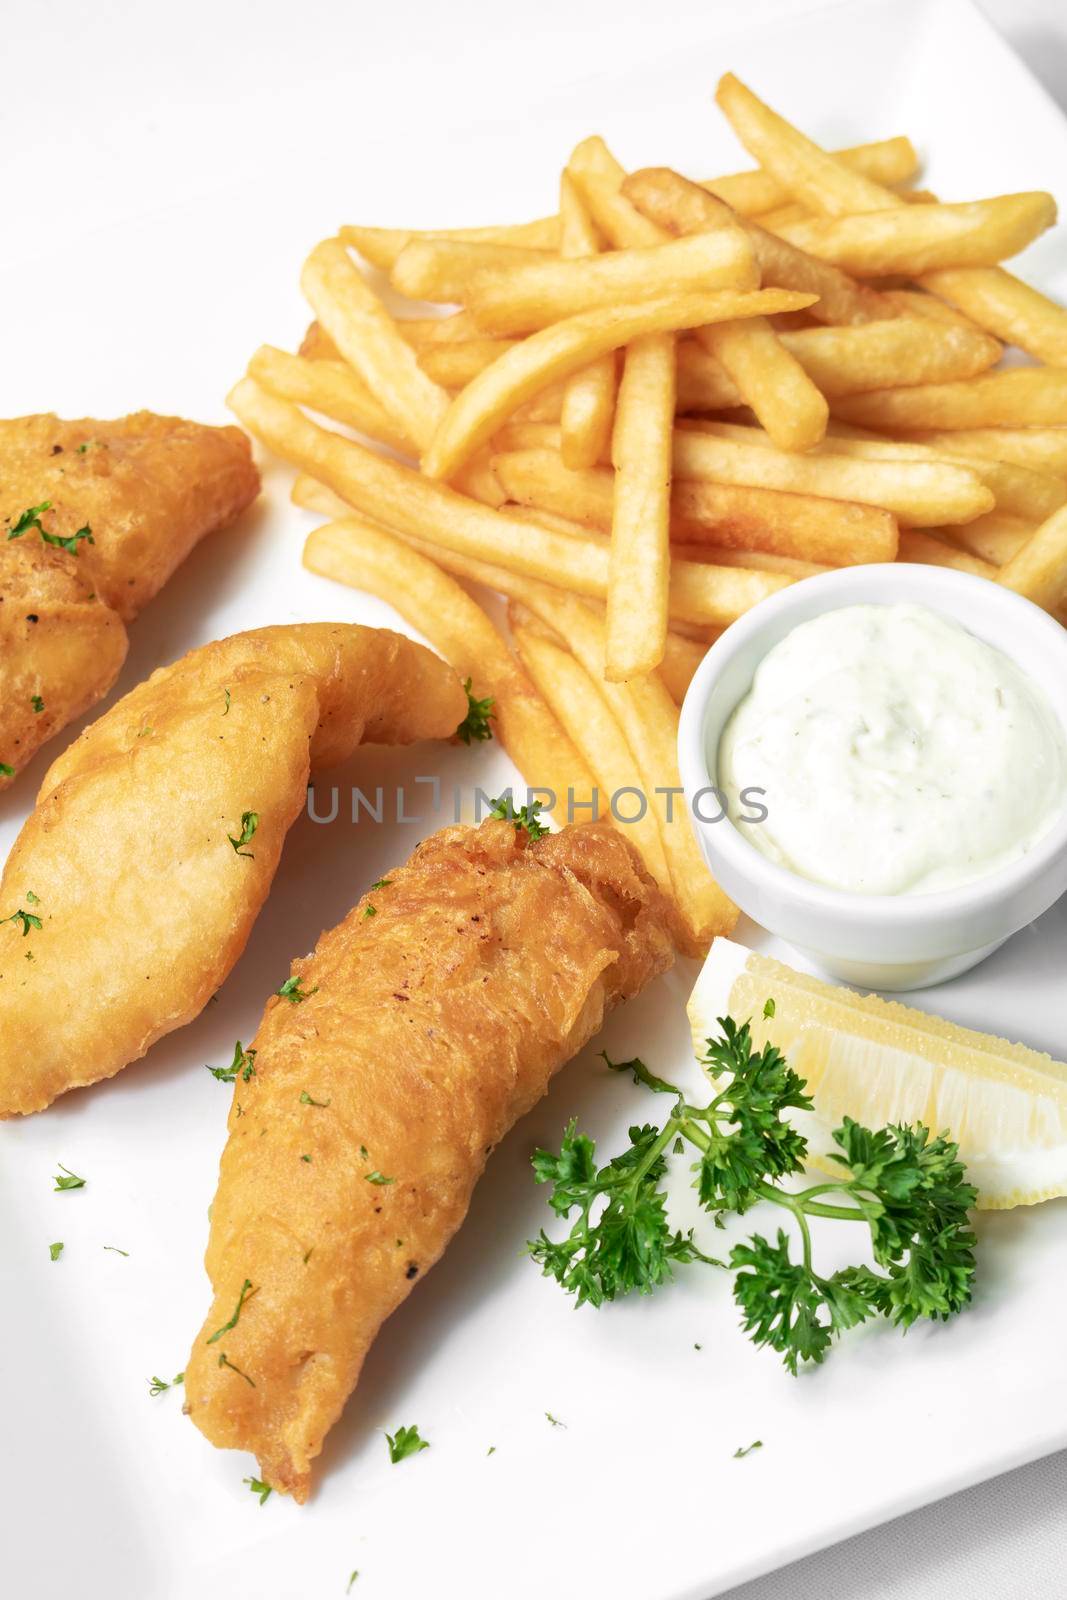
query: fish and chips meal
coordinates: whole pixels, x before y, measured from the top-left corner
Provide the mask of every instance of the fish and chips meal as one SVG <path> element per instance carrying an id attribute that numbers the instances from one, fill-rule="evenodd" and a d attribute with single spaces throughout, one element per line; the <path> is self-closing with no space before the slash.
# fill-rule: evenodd
<path id="1" fill-rule="evenodd" d="M 0 1118 L 40 1111 L 65 1092 L 111 1076 L 200 1013 L 241 957 L 314 772 L 343 762 L 357 746 L 435 740 L 500 741 L 528 789 L 523 806 L 503 795 L 486 821 L 443 828 L 372 886 L 269 998 L 257 1033 L 216 1076 L 234 1085 L 206 1256 L 212 1299 L 184 1371 L 185 1411 L 210 1442 L 257 1456 L 256 1490 L 308 1499 L 312 1467 L 381 1327 L 448 1247 L 493 1149 L 621 1003 L 686 956 L 706 961 L 689 1008 L 709 1099 L 696 1104 L 651 1061 L 607 1062 L 671 1108 L 604 1165 L 572 1120 L 557 1152 L 532 1157 L 557 1222 L 528 1252 L 581 1305 L 660 1289 L 690 1263 L 730 1271 L 743 1329 L 795 1372 L 861 1321 L 947 1319 L 969 1304 L 977 1259 L 971 1212 L 1067 1195 L 1067 1067 L 1047 1056 L 809 976 L 731 942 L 740 911 L 709 870 L 679 774 L 679 709 L 709 649 L 809 579 L 860 567 L 941 567 L 992 586 L 1044 630 L 1067 621 L 1067 312 L 1003 266 L 1056 222 L 1056 201 L 1041 191 L 943 200 L 919 187 L 919 157 L 907 136 L 825 151 L 728 72 L 714 98 L 756 167 L 714 179 L 654 165 L 627 170 L 597 134 L 566 155 L 549 215 L 456 229 L 346 225 L 310 250 L 299 280 L 312 316 L 295 352 L 262 345 L 228 397 L 242 427 L 295 470 L 292 501 L 323 519 L 302 545 L 307 570 L 388 602 L 430 645 L 343 621 L 262 628 L 209 644 L 156 671 L 102 714 L 52 763 L 0 881 Z M 749 848 L 852 903 L 992 880 L 1063 826 L 1067 763 L 1058 698 L 949 618 L 830 610 L 769 651 L 721 749 L 737 791 L 754 771 L 784 796 L 774 825 Z M 131 621 L 201 538 L 233 521 L 260 487 L 245 434 L 141 414 L 112 423 L 31 417 L 1 424 L 0 787 L 116 681 Z M 709 1219 L 777 1204 L 799 1228 L 804 1247 L 758 1233 L 724 1253 L 672 1223 L 664 1174 L 684 1150 Z M 967 785 L 992 761 L 985 811 L 957 787 L 937 829 L 928 820 L 945 750 L 967 760 Z M 822 1277 L 811 1263 L 810 1219 L 860 1235 L 856 1264 Z M 391 1460 L 425 1447 L 414 1427 L 389 1438 Z M 1028 810 L 1015 806 L 1019 765 L 1037 777 Z M 837 811 L 817 785 L 829 769 L 843 775 Z M 807 1190 L 793 1180 L 811 1163 L 831 1175 Z"/>

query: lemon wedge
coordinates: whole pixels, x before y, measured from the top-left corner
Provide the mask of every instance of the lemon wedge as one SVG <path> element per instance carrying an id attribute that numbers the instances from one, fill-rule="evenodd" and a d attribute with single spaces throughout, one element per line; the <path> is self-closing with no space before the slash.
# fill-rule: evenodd
<path id="1" fill-rule="evenodd" d="M 1005 1209 L 1067 1195 L 1067 1065 L 1026 1047 L 968 1029 L 904 1005 L 823 982 L 721 937 L 715 941 L 687 1005 L 697 1056 L 703 1058 L 706 1038 L 718 1035 L 717 1018 L 727 1015 L 750 1023 L 756 1048 L 773 1042 L 807 1084 L 815 1110 L 794 1113 L 794 1123 L 808 1140 L 811 1164 L 827 1170 L 842 1170 L 828 1159 L 834 1147 L 830 1131 L 847 1115 L 874 1129 L 889 1123 L 923 1123 L 935 1134 L 947 1132 L 958 1142 L 970 1181 L 978 1187 L 980 1209 Z M 763 1015 L 768 1001 L 773 1001 L 772 1016 Z"/>

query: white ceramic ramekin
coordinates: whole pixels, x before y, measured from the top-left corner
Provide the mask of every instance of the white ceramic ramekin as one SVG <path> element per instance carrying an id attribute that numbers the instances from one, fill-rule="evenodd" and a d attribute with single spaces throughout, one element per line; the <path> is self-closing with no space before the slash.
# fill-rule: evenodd
<path id="1" fill-rule="evenodd" d="M 918 603 L 950 617 L 1005 654 L 1044 689 L 1067 735 L 1067 630 L 1030 602 L 987 580 L 937 567 L 902 563 L 846 568 L 800 581 L 757 606 L 729 628 L 711 648 L 689 687 L 681 712 L 679 735 L 680 776 L 705 858 L 719 883 L 749 917 L 802 950 L 816 965 L 834 977 L 884 990 L 919 989 L 967 970 L 1051 906 L 1067 888 L 1067 811 L 1024 857 L 991 875 L 956 889 L 900 896 L 851 894 L 810 882 L 762 855 L 727 818 L 717 823 L 699 820 L 718 809 L 713 799 L 699 792 L 716 785 L 716 752 L 727 719 L 749 688 L 760 660 L 795 626 L 829 610 L 856 604 Z"/>

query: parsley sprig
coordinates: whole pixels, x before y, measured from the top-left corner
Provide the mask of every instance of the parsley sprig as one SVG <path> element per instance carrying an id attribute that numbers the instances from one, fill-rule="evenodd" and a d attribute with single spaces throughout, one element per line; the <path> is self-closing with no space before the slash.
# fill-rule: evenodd
<path id="1" fill-rule="evenodd" d="M 255 1073 L 255 1059 L 258 1052 L 254 1049 L 245 1050 L 240 1040 L 235 1043 L 233 1058 L 228 1066 L 214 1068 L 207 1063 L 207 1069 L 217 1080 L 228 1083 L 234 1083 L 238 1077 L 246 1083 Z"/>
<path id="2" fill-rule="evenodd" d="M 474 742 L 488 741 L 494 737 L 489 724 L 491 720 L 495 720 L 494 697 L 476 698 L 472 692 L 472 680 L 469 676 L 464 682 L 463 687 L 467 696 L 468 706 L 467 714 L 456 730 L 456 737 L 468 746 Z"/>
<path id="3" fill-rule="evenodd" d="M 417 1425 L 399 1427 L 395 1435 L 386 1434 L 389 1457 L 392 1464 L 396 1464 L 406 1458 L 430 1447 L 429 1441 L 421 1439 Z"/>
<path id="4" fill-rule="evenodd" d="M 797 1191 L 781 1187 L 781 1180 L 801 1171 L 808 1150 L 805 1138 L 784 1119 L 787 1112 L 812 1107 L 804 1083 L 772 1044 L 753 1050 L 749 1025 L 719 1018 L 721 1037 L 708 1040 L 704 1064 L 716 1087 L 709 1104 L 696 1106 L 639 1060 L 607 1064 L 652 1091 L 676 1097 L 664 1125 L 631 1126 L 629 1148 L 598 1168 L 594 1143 L 569 1123 L 559 1155 L 538 1149 L 533 1158 L 536 1181 L 553 1185 L 549 1203 L 558 1216 L 579 1215 L 565 1239 L 553 1242 L 544 1232 L 527 1247 L 535 1261 L 581 1303 L 599 1304 L 634 1291 L 647 1295 L 672 1278 L 675 1265 L 699 1261 L 731 1270 L 743 1327 L 757 1345 L 774 1348 L 794 1375 L 802 1362 L 822 1362 L 837 1335 L 877 1315 L 905 1330 L 920 1318 L 947 1320 L 971 1300 L 976 1242 L 967 1214 L 977 1200 L 953 1142 L 919 1125 L 869 1130 L 847 1117 L 833 1135 L 843 1176 Z M 662 1183 L 669 1152 L 694 1147 L 693 1179 L 702 1204 L 720 1227 L 728 1214 L 742 1214 L 764 1200 L 787 1210 L 800 1234 L 800 1260 L 793 1259 L 791 1237 L 781 1228 L 773 1240 L 756 1233 L 721 1262 L 702 1253 L 689 1232 L 671 1230 Z M 859 1264 L 823 1276 L 815 1267 L 809 1223 L 812 1216 L 866 1224 L 877 1271 Z"/>
<path id="5" fill-rule="evenodd" d="M 524 828 L 532 840 L 536 840 L 551 831 L 548 826 L 540 822 L 539 815 L 543 808 L 543 803 L 537 800 L 516 810 L 510 791 L 492 802 L 488 813 L 488 817 L 513 822 L 517 832 Z"/>
<path id="6" fill-rule="evenodd" d="M 38 531 L 43 541 L 48 544 L 62 549 L 71 554 L 77 554 L 80 542 L 95 543 L 90 525 L 86 524 L 68 537 L 51 533 L 45 529 L 40 519 L 43 513 L 53 508 L 50 500 L 28 508 L 22 512 L 13 525 L 9 527 L 7 538 L 11 540 L 21 537 L 32 529 Z"/>

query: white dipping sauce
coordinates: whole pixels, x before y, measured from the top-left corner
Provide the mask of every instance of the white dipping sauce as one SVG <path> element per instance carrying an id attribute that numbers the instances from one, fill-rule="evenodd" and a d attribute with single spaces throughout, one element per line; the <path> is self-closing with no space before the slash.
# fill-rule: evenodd
<path id="1" fill-rule="evenodd" d="M 1005 656 L 946 617 L 919 605 L 848 605 L 801 624 L 768 653 L 723 733 L 713 765 L 733 807 L 743 789 L 763 788 L 766 821 L 745 823 L 754 802 L 743 802 L 737 826 L 762 853 L 808 880 L 849 892 L 896 895 L 942 890 L 983 877 L 1023 856 L 1063 812 L 1067 795 L 1067 741 L 1043 690 Z"/>

